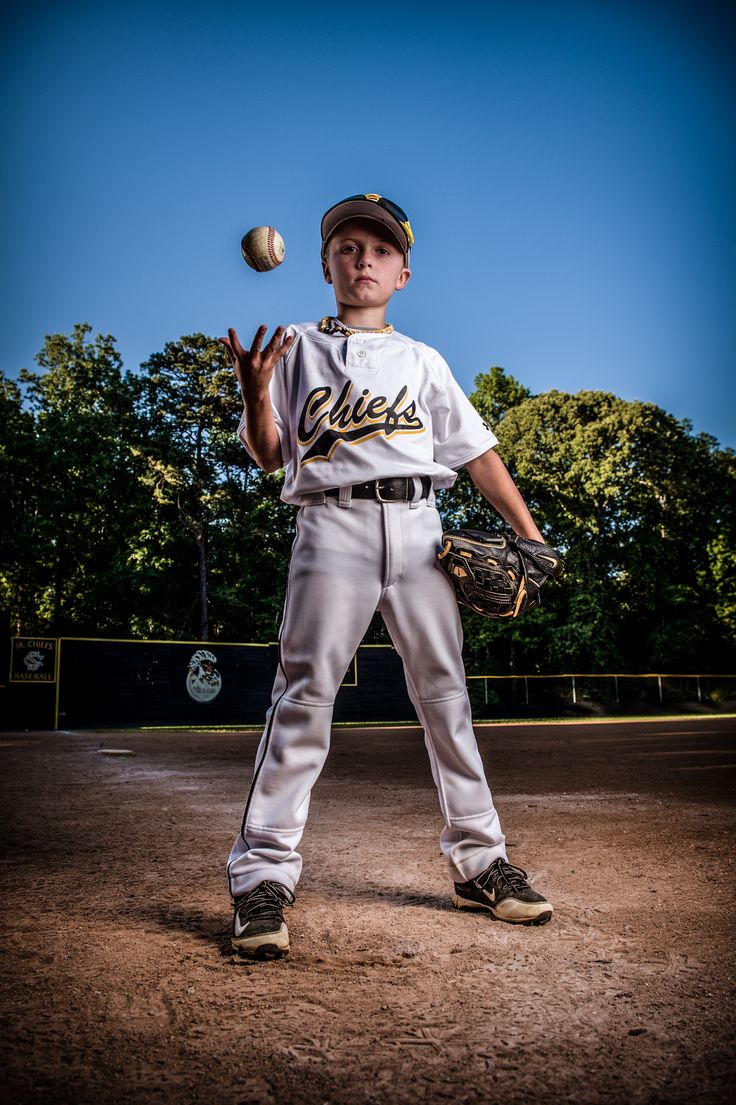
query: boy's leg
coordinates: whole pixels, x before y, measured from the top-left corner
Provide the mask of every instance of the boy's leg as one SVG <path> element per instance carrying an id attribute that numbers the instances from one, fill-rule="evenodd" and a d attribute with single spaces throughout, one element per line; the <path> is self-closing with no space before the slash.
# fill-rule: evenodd
<path id="1" fill-rule="evenodd" d="M 266 881 L 278 883 L 293 894 L 303 864 L 297 850 L 307 819 L 311 791 L 328 753 L 334 700 L 348 666 L 370 622 L 380 597 L 382 566 L 380 516 L 359 508 L 376 504 L 355 502 L 349 510 L 339 507 L 335 499 L 305 508 L 299 512 L 279 645 L 279 666 L 240 832 L 232 848 L 228 864 L 230 892 L 235 899 Z M 372 516 L 375 533 L 369 531 Z"/>
<path id="2" fill-rule="evenodd" d="M 454 880 L 461 883 L 476 877 L 497 859 L 506 860 L 505 842 L 475 738 L 462 658 L 462 629 L 454 591 L 435 563 L 436 552 L 441 544 L 441 521 L 433 507 L 419 507 L 390 516 L 396 544 L 401 543 L 406 571 L 398 571 L 392 585 L 385 590 L 380 608 L 389 631 L 404 664 L 408 689 L 424 729 L 434 779 L 445 824 L 440 839 L 442 851 L 447 858 Z"/>
<path id="3" fill-rule="evenodd" d="M 475 738 L 462 658 L 462 631 L 459 611 L 451 585 L 434 562 L 440 542 L 440 519 L 430 507 L 427 512 L 413 511 L 404 520 L 404 557 L 411 570 L 399 572 L 394 585 L 386 591 L 380 606 L 405 667 L 409 692 L 423 727 L 444 820 L 440 843 L 449 862 L 455 886 L 452 903 L 458 909 L 479 909 L 515 925 L 545 925 L 554 911 L 543 894 L 539 894 L 526 882 L 526 873 L 507 861 L 503 836 Z"/>
<path id="4" fill-rule="evenodd" d="M 404 661 L 408 688 L 422 723 L 445 825 L 441 835 L 441 847 L 448 860 L 455 884 L 454 905 L 459 909 L 482 910 L 501 920 L 515 924 L 538 925 L 550 920 L 553 910 L 549 902 L 527 884 L 525 872 L 507 862 L 502 831 L 487 782 L 474 733 L 462 661 L 462 631 L 454 591 L 434 563 L 442 525 L 431 507 L 424 514 L 416 509 L 403 519 L 404 534 L 395 523 L 396 537 L 404 540 L 407 572 L 399 571 L 393 585 L 385 591 L 381 608 L 394 641 Z"/>

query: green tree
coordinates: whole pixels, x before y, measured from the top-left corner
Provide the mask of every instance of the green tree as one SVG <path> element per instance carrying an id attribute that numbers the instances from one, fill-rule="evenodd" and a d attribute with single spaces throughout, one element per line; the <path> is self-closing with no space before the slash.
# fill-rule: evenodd
<path id="1" fill-rule="evenodd" d="M 723 662 L 727 581 L 734 569 L 721 542 L 727 515 L 723 471 L 726 455 L 708 435 L 693 435 L 690 427 L 652 404 L 629 402 L 604 392 L 583 391 L 573 395 L 552 391 L 505 405 L 502 394 L 494 409 L 502 415 L 496 424 L 500 452 L 550 543 L 564 550 L 567 569 L 560 582 L 546 589 L 543 607 L 531 617 L 500 625 L 476 619 L 469 621 L 469 646 L 478 662 L 506 667 L 507 662 L 524 670 L 703 670 Z M 500 521 L 466 480 L 448 495 L 451 521 L 468 519 L 481 528 L 498 528 Z M 499 384 L 513 397 L 521 393 L 497 374 L 475 393 L 495 399 Z M 719 549 L 720 592 L 712 582 L 715 547 Z M 712 596 L 720 593 L 721 616 Z"/>
<path id="2" fill-rule="evenodd" d="M 110 335 L 91 336 L 90 325 L 76 324 L 71 335 L 55 334 L 47 336 L 36 360 L 42 372 L 21 371 L 20 377 L 33 427 L 32 457 L 33 487 L 28 480 L 18 523 L 27 551 L 27 584 L 19 587 L 15 620 L 26 632 L 73 633 L 119 632 L 125 627 L 131 597 L 126 559 L 126 536 L 131 516 L 135 514 L 133 465 L 127 441 L 132 425 L 133 397 L 129 377 L 123 376 L 120 356 Z"/>
<path id="3" fill-rule="evenodd" d="M 475 389 L 470 396 L 470 400 L 494 433 L 498 436 L 499 426 L 508 412 L 530 397 L 531 392 L 501 367 L 493 366 L 488 371 L 475 376 Z M 494 510 L 475 488 L 465 469 L 462 469 L 452 489 L 438 494 L 438 504 L 447 528 L 463 526 L 471 528 L 491 530 L 498 528 L 500 520 Z"/>
<path id="4" fill-rule="evenodd" d="M 707 548 L 719 528 L 718 446 L 708 435 L 692 435 L 690 426 L 652 404 L 625 401 L 607 393 L 584 391 L 572 396 L 553 391 L 528 400 L 509 414 L 500 431 L 502 450 L 536 514 L 543 519 L 552 540 L 567 551 L 567 572 L 561 590 L 569 602 L 569 617 L 554 635 L 553 653 L 558 663 L 599 670 L 624 664 L 634 670 L 650 667 L 692 670 L 715 660 L 722 634 L 708 616 L 708 607 L 698 583 L 707 562 Z"/>
<path id="5" fill-rule="evenodd" d="M 500 366 L 493 366 L 485 373 L 475 376 L 475 390 L 470 396 L 471 402 L 491 427 L 497 427 L 508 412 L 531 396 L 531 392 Z"/>
<path id="6" fill-rule="evenodd" d="M 0 372 L 0 617 L 14 634 L 21 633 L 35 592 L 33 573 L 34 529 L 37 508 L 35 500 L 35 439 L 33 416 L 24 408 L 20 386 Z"/>
<path id="7" fill-rule="evenodd" d="M 169 343 L 142 365 L 137 409 L 143 434 L 135 452 L 144 462 L 141 478 L 152 500 L 152 524 L 140 530 L 133 556 L 148 602 L 137 630 L 182 636 L 196 606 L 195 632 L 202 641 L 213 635 L 237 640 L 258 635 L 274 638 L 283 594 L 288 553 L 293 534 L 293 511 L 278 500 L 280 480 L 260 472 L 238 441 L 235 433 L 243 407 L 227 354 L 216 340 L 196 333 Z M 166 604 L 152 602 L 156 585 L 167 576 Z"/>
<path id="8" fill-rule="evenodd" d="M 736 454 L 732 449 L 718 451 L 715 457 L 716 469 L 713 482 L 717 489 L 715 501 L 711 501 L 710 507 L 714 516 L 713 534 L 699 568 L 698 579 L 701 594 L 709 598 L 714 618 L 722 631 L 726 644 L 722 658 L 721 670 L 728 668 L 728 658 L 736 656 Z"/>

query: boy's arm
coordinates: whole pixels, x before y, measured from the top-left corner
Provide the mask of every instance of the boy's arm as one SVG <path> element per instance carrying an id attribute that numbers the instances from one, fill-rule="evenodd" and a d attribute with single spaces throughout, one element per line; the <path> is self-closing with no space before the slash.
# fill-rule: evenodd
<path id="1" fill-rule="evenodd" d="M 530 540 L 543 542 L 542 535 L 534 522 L 520 493 L 502 460 L 492 448 L 470 462 L 465 466 L 473 482 L 485 497 L 511 527 L 517 535 Z"/>
<path id="2" fill-rule="evenodd" d="M 245 434 L 248 450 L 258 465 L 266 471 L 275 471 L 282 467 L 283 461 L 280 441 L 273 414 L 269 386 L 275 366 L 291 347 L 294 341 L 293 335 L 284 339 L 285 327 L 279 326 L 265 347 L 260 349 L 268 328 L 263 324 L 257 331 L 249 350 L 242 349 L 235 329 L 228 329 L 228 338 L 219 338 L 220 342 L 227 348 L 239 383 L 245 411 Z"/>

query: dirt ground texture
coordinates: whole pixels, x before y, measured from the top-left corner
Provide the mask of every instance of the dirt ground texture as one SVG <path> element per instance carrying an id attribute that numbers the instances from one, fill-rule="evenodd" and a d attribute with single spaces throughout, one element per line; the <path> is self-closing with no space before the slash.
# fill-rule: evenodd
<path id="1" fill-rule="evenodd" d="M 451 909 L 451 887 L 438 845 L 440 818 L 420 729 L 336 729 L 328 765 L 315 789 L 296 907 L 287 913 L 293 951 L 284 961 L 250 964 L 234 959 L 229 946 L 230 906 L 223 867 L 240 820 L 258 738 L 255 732 L 2 733 L 3 986 L 0 1066 L 4 1100 L 19 1105 L 202 1103 L 225 1105 L 344 1105 L 427 1103 L 710 1103 L 731 1101 L 734 1091 L 733 841 L 736 720 L 695 716 L 680 720 L 482 726 L 477 733 L 513 861 L 555 904 L 554 920 L 540 928 L 515 927 Z M 130 749 L 130 758 L 100 754 L 114 748 Z"/>

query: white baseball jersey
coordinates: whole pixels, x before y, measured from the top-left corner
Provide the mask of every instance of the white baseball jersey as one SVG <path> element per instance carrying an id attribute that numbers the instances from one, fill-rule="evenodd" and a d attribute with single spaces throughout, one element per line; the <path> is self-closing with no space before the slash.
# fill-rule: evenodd
<path id="1" fill-rule="evenodd" d="M 349 336 L 322 333 L 316 322 L 289 326 L 288 331 L 297 339 L 273 372 L 270 394 L 286 472 L 281 498 L 298 506 L 316 492 L 393 476 L 430 476 L 434 489 L 452 486 L 461 467 L 497 444 L 497 439 L 465 396 L 438 351 L 394 331 L 388 334 L 360 333 Z M 238 431 L 245 444 L 244 418 Z"/>

